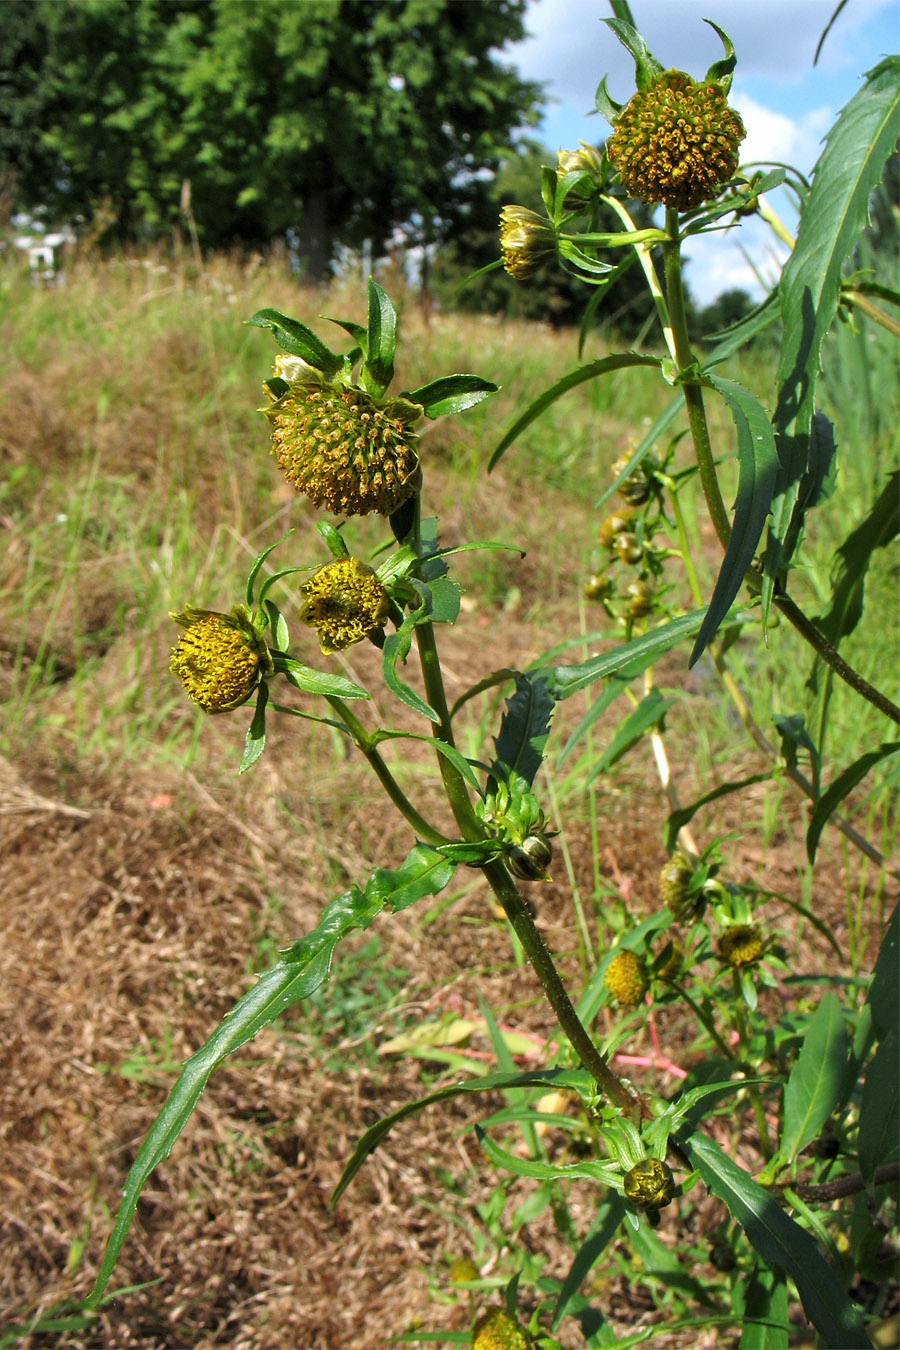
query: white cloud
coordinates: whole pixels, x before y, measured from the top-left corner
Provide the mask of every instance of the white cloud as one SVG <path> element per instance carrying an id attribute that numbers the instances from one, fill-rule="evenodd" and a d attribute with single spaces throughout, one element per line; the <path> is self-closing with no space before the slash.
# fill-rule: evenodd
<path id="1" fill-rule="evenodd" d="M 729 99 L 743 119 L 747 134 L 740 148 L 741 162 L 777 161 L 793 165 L 808 176 L 822 151 L 822 139 L 834 120 L 837 111 L 829 106 L 815 107 L 804 113 L 798 120 L 764 105 L 736 84 Z"/>

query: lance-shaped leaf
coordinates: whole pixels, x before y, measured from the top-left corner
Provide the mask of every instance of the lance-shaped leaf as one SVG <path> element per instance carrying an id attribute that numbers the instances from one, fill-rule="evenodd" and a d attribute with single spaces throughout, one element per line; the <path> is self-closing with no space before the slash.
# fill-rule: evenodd
<path id="1" fill-rule="evenodd" d="M 396 314 L 390 299 L 380 285 L 370 276 L 368 283 L 368 304 L 366 353 L 364 382 L 371 394 L 378 398 L 384 392 L 393 377 L 394 368 L 393 364 L 396 345 Z"/>
<path id="2" fill-rule="evenodd" d="M 264 749 L 266 737 L 266 707 L 269 693 L 267 682 L 263 681 L 260 685 L 253 717 L 247 732 L 245 745 L 238 773 L 244 773 L 256 763 Z"/>
<path id="3" fill-rule="evenodd" d="M 665 847 L 670 852 L 674 849 L 679 832 L 688 824 L 698 810 L 716 800 L 754 785 L 768 781 L 773 777 L 772 772 L 762 772 L 737 780 L 730 780 L 716 787 L 692 802 L 671 812 L 666 822 L 665 831 Z"/>
<path id="4" fill-rule="evenodd" d="M 289 949 L 228 1012 L 213 1035 L 184 1064 L 178 1079 L 147 1135 L 128 1174 L 120 1207 L 88 1305 L 96 1307 L 107 1285 L 124 1242 L 144 1184 L 158 1164 L 167 1157 L 195 1107 L 215 1067 L 272 1022 L 291 1005 L 313 993 L 328 976 L 336 946 L 351 931 L 367 928 L 386 906 L 399 911 L 425 895 L 437 894 L 449 881 L 456 866 L 427 846 L 417 845 L 397 871 L 377 870 L 363 891 L 355 886 L 327 904 L 315 929 Z"/>
<path id="5" fill-rule="evenodd" d="M 753 557 L 770 509 L 778 464 L 773 428 L 765 411 L 751 393 L 732 381 L 710 373 L 707 378 L 725 399 L 734 420 L 738 439 L 739 479 L 731 536 L 705 619 L 695 642 L 689 664 L 694 664 L 718 629 L 740 589 Z"/>
<path id="6" fill-rule="evenodd" d="M 821 833 L 829 818 L 840 803 L 868 774 L 877 764 L 900 751 L 900 742 L 885 742 L 875 750 L 865 753 L 840 773 L 818 800 L 811 817 L 806 839 L 807 854 L 810 862 L 814 861 Z"/>
<path id="7" fill-rule="evenodd" d="M 369 699 L 369 694 L 362 687 L 345 677 L 317 670 L 307 666 L 293 658 L 276 653 L 274 659 L 276 671 L 283 672 L 288 681 L 303 692 L 348 699 Z"/>
<path id="8" fill-rule="evenodd" d="M 803 1148 L 818 1135 L 828 1117 L 843 1095 L 848 1067 L 849 1042 L 840 1004 L 834 993 L 829 991 L 824 994 L 814 1016 L 810 1022 L 802 1045 L 785 1087 L 782 1132 L 779 1147 L 780 1160 L 785 1164 L 791 1164 Z"/>
<path id="9" fill-rule="evenodd" d="M 489 471 L 494 468 L 510 444 L 548 407 L 565 393 L 584 382 L 622 368 L 637 366 L 659 366 L 660 358 L 631 352 L 605 357 L 582 366 L 564 376 L 543 392 L 509 428 L 493 452 L 489 464 Z"/>
<path id="10" fill-rule="evenodd" d="M 284 351 L 302 358 L 309 365 L 320 371 L 328 377 L 335 375 L 343 367 L 343 357 L 333 352 L 305 325 L 269 307 L 256 312 L 246 323 L 251 326 L 270 329 L 278 344 Z"/>
<path id="11" fill-rule="evenodd" d="M 559 1293 L 553 1315 L 551 1330 L 555 1331 L 575 1298 L 581 1285 L 600 1258 L 618 1230 L 625 1216 L 626 1209 L 623 1197 L 617 1191 L 610 1191 L 600 1206 L 592 1224 L 567 1273 Z"/>
<path id="12" fill-rule="evenodd" d="M 846 1295 L 836 1274 L 823 1259 L 811 1235 L 790 1218 L 773 1196 L 724 1153 L 718 1144 L 699 1132 L 689 1134 L 679 1133 L 678 1141 L 692 1165 L 698 1169 L 708 1189 L 724 1202 L 733 1218 L 740 1224 L 754 1248 L 768 1265 L 782 1267 L 794 1281 L 807 1316 L 820 1335 L 827 1350 L 872 1350 L 871 1342 L 865 1332 L 862 1312 Z"/>
<path id="13" fill-rule="evenodd" d="M 665 697 L 655 686 L 621 721 L 608 745 L 591 767 L 587 776 L 582 780 L 585 787 L 620 760 L 647 732 L 659 727 L 666 711 L 674 699 Z"/>
<path id="14" fill-rule="evenodd" d="M 554 702 L 542 677 L 517 674 L 515 678 L 515 692 L 507 702 L 498 735 L 495 739 L 496 761 L 492 771 L 495 777 L 506 780 L 508 770 L 531 785 L 541 765 L 553 712 Z"/>
<path id="15" fill-rule="evenodd" d="M 481 1077 L 474 1081 L 455 1083 L 406 1104 L 374 1123 L 360 1139 L 331 1197 L 331 1206 L 335 1205 L 365 1161 L 398 1122 L 436 1102 L 460 1095 L 523 1087 L 544 1086 L 550 1088 L 571 1088 L 587 1098 L 591 1094 L 593 1081 L 587 1071 L 570 1069 L 547 1069 L 514 1074 L 497 1073 Z"/>
<path id="16" fill-rule="evenodd" d="M 900 1138 L 900 1085 L 898 1081 L 897 1066 L 900 1055 L 900 1037 L 893 1029 L 880 1043 L 867 1068 L 860 1107 L 860 1121 L 857 1147 L 861 1172 L 867 1184 L 871 1184 L 878 1166 L 896 1160 Z"/>
<path id="17" fill-rule="evenodd" d="M 900 57 L 888 57 L 866 75 L 866 83 L 843 110 L 826 138 L 826 146 L 815 168 L 812 187 L 804 205 L 796 245 L 784 269 L 780 287 L 784 335 L 777 378 L 779 391 L 774 420 L 777 432 L 780 468 L 766 551 L 762 594 L 764 618 L 785 562 L 783 548 L 808 464 L 809 435 L 823 338 L 830 327 L 838 307 L 843 267 L 867 222 L 869 198 L 896 143 L 897 110 L 900 103 Z"/>

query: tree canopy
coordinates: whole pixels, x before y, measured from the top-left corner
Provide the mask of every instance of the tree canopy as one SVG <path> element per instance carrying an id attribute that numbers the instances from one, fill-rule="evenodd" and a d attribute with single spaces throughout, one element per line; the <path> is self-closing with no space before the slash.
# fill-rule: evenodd
<path id="1" fill-rule="evenodd" d="M 339 245 L 382 247 L 399 224 L 420 221 L 422 238 L 437 240 L 451 235 L 467 202 L 481 191 L 480 174 L 496 169 L 516 130 L 535 122 L 542 92 L 497 58 L 504 44 L 524 36 L 525 0 L 378 0 L 52 0 L 7 0 L 0 52 L 0 83 L 6 104 L 0 146 L 16 174 L 19 205 L 43 204 L 56 216 L 92 216 L 100 203 L 112 211 L 120 238 L 143 238 L 166 232 L 178 217 L 183 181 L 190 180 L 193 213 L 204 244 L 262 246 L 293 229 L 312 270 L 321 272 Z"/>

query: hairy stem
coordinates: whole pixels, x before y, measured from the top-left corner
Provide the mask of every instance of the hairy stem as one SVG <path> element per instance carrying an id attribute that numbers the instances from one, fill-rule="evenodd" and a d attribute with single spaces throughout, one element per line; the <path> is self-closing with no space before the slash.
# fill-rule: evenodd
<path id="1" fill-rule="evenodd" d="M 773 602 L 806 641 L 811 645 L 826 664 L 857 693 L 896 723 L 900 724 L 900 709 L 884 694 L 872 685 L 844 660 L 822 632 L 787 594 L 775 595 Z"/>

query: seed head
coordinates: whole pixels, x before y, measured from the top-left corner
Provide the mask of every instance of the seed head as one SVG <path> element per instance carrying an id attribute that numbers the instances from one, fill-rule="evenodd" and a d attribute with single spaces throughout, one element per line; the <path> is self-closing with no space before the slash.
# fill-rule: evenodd
<path id="1" fill-rule="evenodd" d="M 185 629 L 172 653 L 169 669 L 181 682 L 188 696 L 206 712 L 212 714 L 229 710 L 245 703 L 264 675 L 272 673 L 273 665 L 268 650 L 253 628 L 246 608 L 237 605 L 230 615 L 188 607 L 169 616 Z"/>
<path id="2" fill-rule="evenodd" d="M 517 205 L 507 205 L 500 212 L 500 246 L 504 269 L 516 280 L 523 280 L 531 276 L 556 253 L 556 235 L 546 219 L 533 210 Z"/>
<path id="3" fill-rule="evenodd" d="M 724 931 L 718 941 L 719 957 L 734 969 L 739 969 L 754 963 L 762 956 L 765 946 L 762 933 L 759 927 L 753 924 L 730 924 Z"/>
<path id="4" fill-rule="evenodd" d="M 664 1161 L 654 1158 L 648 1158 L 640 1161 L 626 1174 L 623 1185 L 625 1197 L 640 1210 L 658 1210 L 670 1204 L 674 1196 L 675 1186 L 672 1172 Z"/>
<path id="5" fill-rule="evenodd" d="M 525 1332 L 515 1319 L 502 1308 L 494 1308 L 481 1315 L 477 1320 L 473 1328 L 472 1341 L 472 1350 L 528 1350 L 529 1341 Z"/>
<path id="6" fill-rule="evenodd" d="M 319 373 L 308 367 L 308 372 L 295 371 L 302 377 L 289 382 L 289 389 L 263 410 L 272 425 L 272 448 L 286 480 L 315 505 L 342 515 L 391 514 L 414 492 L 419 461 L 413 427 L 423 412 L 419 406 L 402 399 L 377 400 L 360 388 L 325 382 Z"/>
<path id="7" fill-rule="evenodd" d="M 341 650 L 361 640 L 374 631 L 384 627 L 390 611 L 387 591 L 373 570 L 355 558 L 337 558 L 320 567 L 301 588 L 304 599 L 299 616 L 301 621 L 315 628 L 318 633 L 321 650 L 327 654 Z"/>
<path id="8" fill-rule="evenodd" d="M 621 1006 L 634 1006 L 641 1002 L 648 988 L 648 978 L 645 962 L 634 952 L 624 948 L 612 958 L 606 970 L 605 979 L 607 989 Z"/>
<path id="9" fill-rule="evenodd" d="M 614 131 L 607 144 L 607 152 L 628 194 L 646 203 L 660 202 L 679 211 L 689 211 L 715 196 L 721 186 L 732 177 L 738 165 L 738 148 L 746 133 L 740 117 L 727 103 L 723 89 L 715 82 L 697 82 L 684 72 L 672 70 L 662 73 L 635 94 L 614 120 Z"/>

